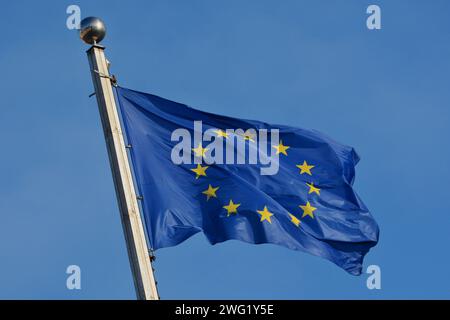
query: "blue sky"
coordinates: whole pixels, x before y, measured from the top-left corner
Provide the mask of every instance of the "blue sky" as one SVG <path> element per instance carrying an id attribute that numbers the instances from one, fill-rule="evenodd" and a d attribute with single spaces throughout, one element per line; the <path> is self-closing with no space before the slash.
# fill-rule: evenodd
<path id="1" fill-rule="evenodd" d="M 272 245 L 251 245 L 234 241 L 211 246 L 201 233 L 178 246 L 157 251 L 156 272 L 161 297 L 167 299 L 188 298 L 339 299 L 450 298 L 450 249 L 450 210 L 447 203 L 450 178 L 449 122 L 450 26 L 450 3 L 444 0 L 426 1 L 323 1 L 160 1 L 16 1 L 2 4 L 0 66 L 0 134 L 2 141 L 0 164 L 0 298 L 77 299 L 134 299 L 134 291 L 96 101 L 88 96 L 93 90 L 85 51 L 89 48 L 78 39 L 75 31 L 66 29 L 66 6 L 78 3 L 84 16 L 101 16 L 107 24 L 106 53 L 122 86 L 155 94 L 211 112 L 319 130 L 355 148 L 362 158 L 357 168 L 356 189 L 380 225 L 380 242 L 366 257 L 365 265 L 378 264 L 382 272 L 382 290 L 366 289 L 366 276 L 351 276 L 326 260 Z M 369 4 L 379 4 L 382 11 L 382 30 L 370 31 L 366 28 L 366 9 Z M 82 273 L 82 290 L 66 290 L 66 267 L 72 264 L 80 265 Z"/>

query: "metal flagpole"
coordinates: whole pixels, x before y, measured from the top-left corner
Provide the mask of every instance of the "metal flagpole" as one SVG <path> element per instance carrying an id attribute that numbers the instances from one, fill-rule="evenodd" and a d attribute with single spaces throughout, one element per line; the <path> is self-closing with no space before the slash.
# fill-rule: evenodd
<path id="1" fill-rule="evenodd" d="M 119 207 L 132 272 L 137 296 L 140 300 L 155 300 L 159 299 L 147 244 L 136 195 L 130 166 L 125 145 L 120 122 L 112 88 L 112 79 L 109 74 L 108 65 L 104 52 L 104 47 L 97 44 L 105 37 L 106 30 L 102 21 L 98 18 L 90 17 L 82 20 L 80 27 L 80 35 L 81 39 L 92 46 L 87 52 L 90 67 L 103 129 Z"/>

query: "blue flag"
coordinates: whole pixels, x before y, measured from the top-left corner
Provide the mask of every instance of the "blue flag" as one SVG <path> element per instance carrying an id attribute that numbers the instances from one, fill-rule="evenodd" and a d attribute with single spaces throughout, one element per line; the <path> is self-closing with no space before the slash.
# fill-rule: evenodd
<path id="1" fill-rule="evenodd" d="M 238 119 L 204 112 L 152 95 L 118 87 L 117 96 L 126 138 L 131 147 L 130 154 L 134 170 L 138 192 L 143 197 L 142 206 L 146 229 L 152 249 L 175 246 L 198 232 L 203 232 L 211 244 L 235 239 L 255 244 L 270 243 L 305 252 L 328 259 L 355 276 L 361 274 L 363 258 L 372 246 L 377 244 L 379 231 L 377 224 L 352 187 L 355 173 L 355 165 L 360 160 L 353 148 L 338 143 L 318 132 L 280 125 L 272 125 L 258 121 Z"/>

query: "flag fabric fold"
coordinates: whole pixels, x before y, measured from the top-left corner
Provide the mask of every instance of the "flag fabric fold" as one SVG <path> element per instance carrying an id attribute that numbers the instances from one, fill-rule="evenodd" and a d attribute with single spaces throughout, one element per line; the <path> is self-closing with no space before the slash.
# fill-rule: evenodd
<path id="1" fill-rule="evenodd" d="M 233 239 L 255 244 L 270 243 L 305 252 L 327 259 L 354 275 L 361 274 L 364 255 L 378 242 L 378 225 L 352 187 L 355 176 L 355 166 L 360 159 L 354 149 L 336 142 L 320 132 L 280 125 L 273 125 L 258 121 L 238 119 L 204 112 L 152 95 L 118 87 L 116 93 L 126 139 L 131 146 L 130 154 L 138 191 L 142 197 L 142 212 L 151 248 L 156 249 L 177 245 L 198 232 L 203 232 L 211 244 Z M 270 174 L 263 174 L 265 169 Z"/>

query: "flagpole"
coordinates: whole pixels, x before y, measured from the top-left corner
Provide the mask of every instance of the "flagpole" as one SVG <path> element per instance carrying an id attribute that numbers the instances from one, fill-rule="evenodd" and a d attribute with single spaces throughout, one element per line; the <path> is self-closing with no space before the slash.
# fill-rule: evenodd
<path id="1" fill-rule="evenodd" d="M 106 30 L 102 21 L 98 18 L 90 17 L 82 20 L 80 27 L 80 36 L 83 41 L 92 45 L 87 53 L 104 134 L 118 202 L 123 229 L 137 297 L 141 300 L 155 300 L 159 299 L 143 225 L 133 181 L 131 169 L 125 145 L 117 108 L 112 88 L 115 81 L 109 74 L 108 63 L 104 52 L 105 48 L 98 44 L 105 36 Z"/>

